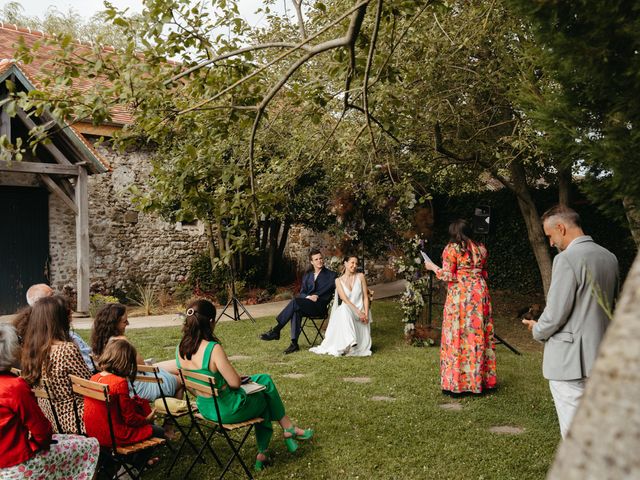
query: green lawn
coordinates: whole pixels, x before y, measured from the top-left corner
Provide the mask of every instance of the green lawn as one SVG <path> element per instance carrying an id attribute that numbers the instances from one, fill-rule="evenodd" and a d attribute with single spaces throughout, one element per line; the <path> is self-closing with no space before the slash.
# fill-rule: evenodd
<path id="1" fill-rule="evenodd" d="M 376 301 L 373 306 L 374 322 L 372 326 L 374 353 L 371 358 L 342 358 L 320 357 L 304 351 L 286 356 L 281 353 L 287 345 L 286 334 L 280 341 L 262 342 L 256 336 L 274 323 L 273 318 L 259 319 L 256 325 L 247 320 L 221 323 L 217 331 L 229 355 L 242 355 L 250 358 L 233 362 L 241 374 L 268 372 L 274 378 L 290 416 L 302 427 L 313 427 L 317 434 L 311 443 L 303 443 L 296 454 L 288 454 L 282 440 L 281 430 L 276 424 L 271 453 L 275 464 L 255 477 L 267 479 L 298 478 L 321 479 L 353 478 L 368 479 L 542 479 L 550 465 L 560 436 L 548 386 L 541 374 L 541 351 L 511 318 L 498 316 L 496 323 L 499 334 L 506 336 L 512 332 L 517 346 L 525 349 L 523 356 L 515 356 L 503 346 L 497 346 L 499 390 L 486 396 L 453 400 L 443 395 L 439 389 L 438 349 L 406 346 L 403 341 L 400 308 L 394 301 Z M 177 327 L 141 330 L 128 330 L 127 334 L 144 356 L 164 359 L 172 357 L 180 335 Z M 210 463 L 195 469 L 190 477 L 199 479 L 218 478 L 218 470 Z M 504 425 L 523 428 L 524 432 L 518 435 L 489 433 L 489 427 Z M 252 466 L 255 453 L 255 442 L 249 439 L 243 457 Z M 185 459 L 173 473 L 172 478 L 183 478 L 189 462 Z M 144 477 L 154 479 L 165 478 L 162 471 L 164 462 Z M 346 383 L 344 377 L 370 377 L 371 382 L 364 384 Z M 443 410 L 442 405 L 459 401 L 462 410 Z M 372 401 L 373 396 L 392 397 L 393 401 Z M 303 374 L 303 378 L 286 378 L 290 373 Z"/>

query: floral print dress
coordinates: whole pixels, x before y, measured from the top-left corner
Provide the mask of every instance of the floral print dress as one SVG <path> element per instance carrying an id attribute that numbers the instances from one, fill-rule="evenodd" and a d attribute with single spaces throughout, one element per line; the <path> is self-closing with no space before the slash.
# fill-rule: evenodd
<path id="1" fill-rule="evenodd" d="M 497 383 L 494 332 L 491 302 L 487 284 L 487 273 L 486 269 L 487 251 L 484 245 L 469 241 L 465 247 L 457 243 L 448 243 L 443 253 L 443 267 L 435 273 L 438 279 L 448 282 L 448 287 L 443 316 L 440 358 L 441 384 L 442 390 L 457 393 L 466 392 L 479 393 L 488 388 L 495 388 Z"/>

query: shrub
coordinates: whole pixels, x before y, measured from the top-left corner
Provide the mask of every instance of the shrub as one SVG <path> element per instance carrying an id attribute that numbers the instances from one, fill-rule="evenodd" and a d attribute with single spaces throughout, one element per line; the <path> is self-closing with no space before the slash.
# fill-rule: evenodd
<path id="1" fill-rule="evenodd" d="M 113 296 L 109 296 L 100 294 L 92 294 L 90 297 L 89 313 L 91 317 L 95 317 L 97 313 L 103 305 L 110 303 L 119 303 L 119 299 Z"/>
<path id="2" fill-rule="evenodd" d="M 136 288 L 137 291 L 135 297 L 131 299 L 136 305 L 143 307 L 145 315 L 150 315 L 156 306 L 157 298 L 155 293 L 151 284 L 146 284 L 145 286 L 139 285 Z"/>

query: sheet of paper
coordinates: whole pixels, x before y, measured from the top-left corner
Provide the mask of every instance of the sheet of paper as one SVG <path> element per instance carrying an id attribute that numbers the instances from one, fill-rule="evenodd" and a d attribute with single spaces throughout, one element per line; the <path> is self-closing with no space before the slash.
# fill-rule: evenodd
<path id="1" fill-rule="evenodd" d="M 425 262 L 429 262 L 433 263 L 429 256 L 423 251 L 421 249 L 420 252 Z"/>

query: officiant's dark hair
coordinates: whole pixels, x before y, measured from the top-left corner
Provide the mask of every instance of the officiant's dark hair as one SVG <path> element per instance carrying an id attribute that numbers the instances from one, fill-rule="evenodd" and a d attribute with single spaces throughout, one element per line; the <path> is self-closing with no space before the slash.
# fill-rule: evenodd
<path id="1" fill-rule="evenodd" d="M 310 250 L 308 258 L 309 258 L 310 261 L 314 255 L 321 254 L 321 252 L 319 249 L 315 248 Z"/>
<path id="2" fill-rule="evenodd" d="M 473 240 L 472 235 L 472 230 L 469 224 L 466 220 L 462 219 L 457 219 L 452 221 L 450 225 L 448 230 L 450 238 L 450 242 L 459 244 L 462 248 L 467 249 L 467 241 Z"/>

